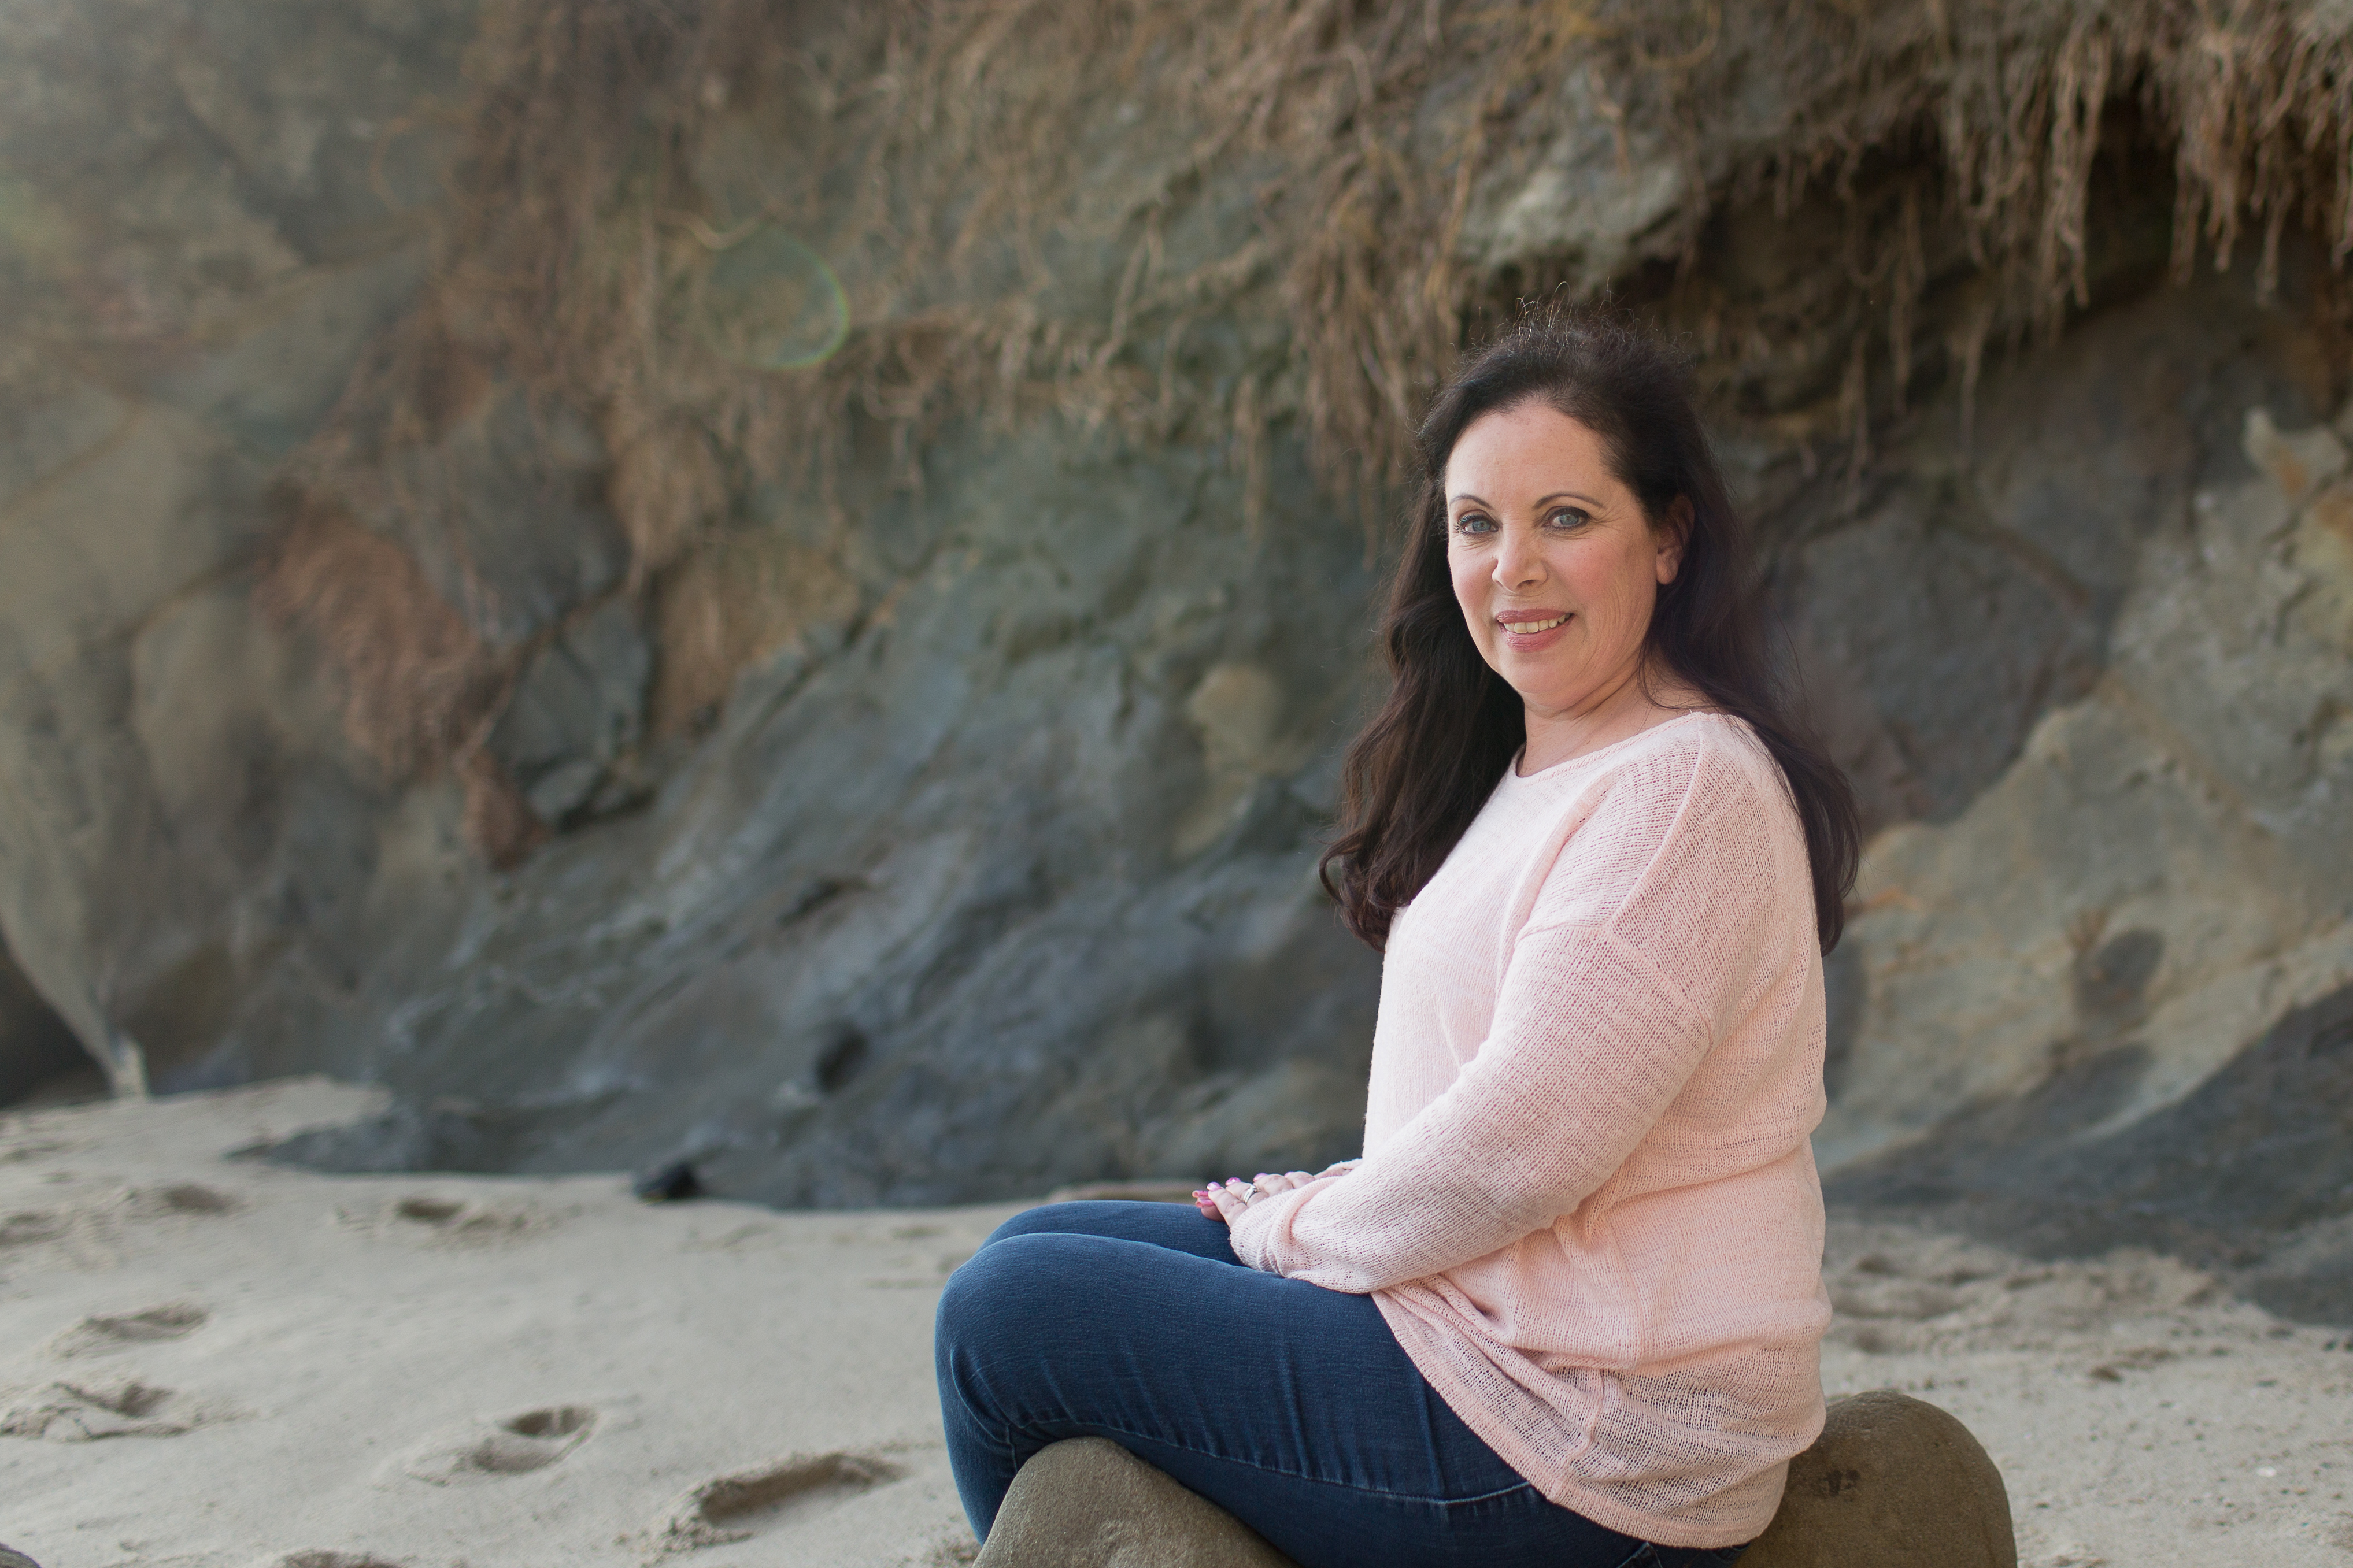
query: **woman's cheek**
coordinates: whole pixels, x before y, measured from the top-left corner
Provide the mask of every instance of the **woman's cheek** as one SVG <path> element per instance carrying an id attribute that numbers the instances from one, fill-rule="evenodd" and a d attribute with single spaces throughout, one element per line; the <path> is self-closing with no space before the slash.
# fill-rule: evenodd
<path id="1" fill-rule="evenodd" d="M 1450 570 L 1457 605 L 1478 651 L 1491 668 L 1497 667 L 1499 655 L 1488 619 L 1485 587 L 1487 574 L 1476 562 L 1451 552 Z"/>
<path id="2" fill-rule="evenodd" d="M 1630 560 L 1617 563 L 1597 600 L 1608 605 L 1608 625 L 1596 627 L 1599 641 L 1604 644 L 1609 662 L 1614 664 L 1642 641 L 1656 589 L 1649 564 Z"/>

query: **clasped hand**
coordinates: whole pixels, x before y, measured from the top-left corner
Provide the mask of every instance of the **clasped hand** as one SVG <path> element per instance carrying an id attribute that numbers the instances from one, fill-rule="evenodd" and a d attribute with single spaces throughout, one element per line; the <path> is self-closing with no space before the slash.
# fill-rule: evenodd
<path id="1" fill-rule="evenodd" d="M 1314 1174 L 1302 1171 L 1276 1173 L 1261 1173 L 1248 1182 L 1235 1177 L 1194 1192 L 1193 1200 L 1204 1216 L 1231 1224 L 1252 1201 L 1293 1190 L 1325 1177 L 1340 1175 L 1354 1168 L 1354 1162 L 1344 1162 Z"/>

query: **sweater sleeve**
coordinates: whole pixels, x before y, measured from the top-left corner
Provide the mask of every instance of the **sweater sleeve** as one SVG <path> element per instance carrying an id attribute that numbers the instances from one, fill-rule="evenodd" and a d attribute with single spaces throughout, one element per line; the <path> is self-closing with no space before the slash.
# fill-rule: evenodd
<path id="1" fill-rule="evenodd" d="M 1236 1254 L 1250 1266 L 1348 1292 L 1366 1293 L 1445 1270 L 1507 1246 L 1567 1215 L 1615 1173 L 1685 1085 L 1717 1036 L 1718 1019 L 1702 1003 L 1738 989 L 1727 972 L 1754 942 L 1757 897 L 1725 899 L 1725 880 L 1757 890 L 1738 863 L 1754 863 L 1754 793 L 1687 754 L 1617 782 L 1565 847 L 1508 958 L 1488 1037 L 1453 1083 L 1347 1176 L 1253 1205 L 1232 1228 Z M 1678 903 L 1715 929 L 1695 938 L 1674 916 Z M 1655 931 L 1681 962 L 1672 976 L 1653 954 Z"/>

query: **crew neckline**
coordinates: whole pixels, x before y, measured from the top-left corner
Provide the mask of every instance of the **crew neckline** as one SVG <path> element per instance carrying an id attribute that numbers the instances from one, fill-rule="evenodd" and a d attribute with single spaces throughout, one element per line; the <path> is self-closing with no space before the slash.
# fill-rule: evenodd
<path id="1" fill-rule="evenodd" d="M 1525 783 L 1537 781 L 1606 757 L 1621 749 L 1647 740 L 1693 721 L 1710 719 L 1733 721 L 1733 716 L 1715 710 L 1694 710 L 1592 751 L 1569 757 L 1534 773 L 1521 773 L 1518 770 L 1525 751 L 1525 745 L 1515 752 L 1506 771 L 1506 779 Z"/>

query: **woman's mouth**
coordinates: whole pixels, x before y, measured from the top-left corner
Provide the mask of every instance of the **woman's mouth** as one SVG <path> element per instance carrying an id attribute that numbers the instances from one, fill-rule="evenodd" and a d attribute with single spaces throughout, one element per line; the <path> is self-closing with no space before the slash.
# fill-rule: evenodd
<path id="1" fill-rule="evenodd" d="M 1563 625 L 1572 617 L 1570 614 L 1566 612 L 1538 619 L 1499 619 L 1498 624 L 1507 634 L 1523 637 L 1536 635 L 1551 630 Z"/>

